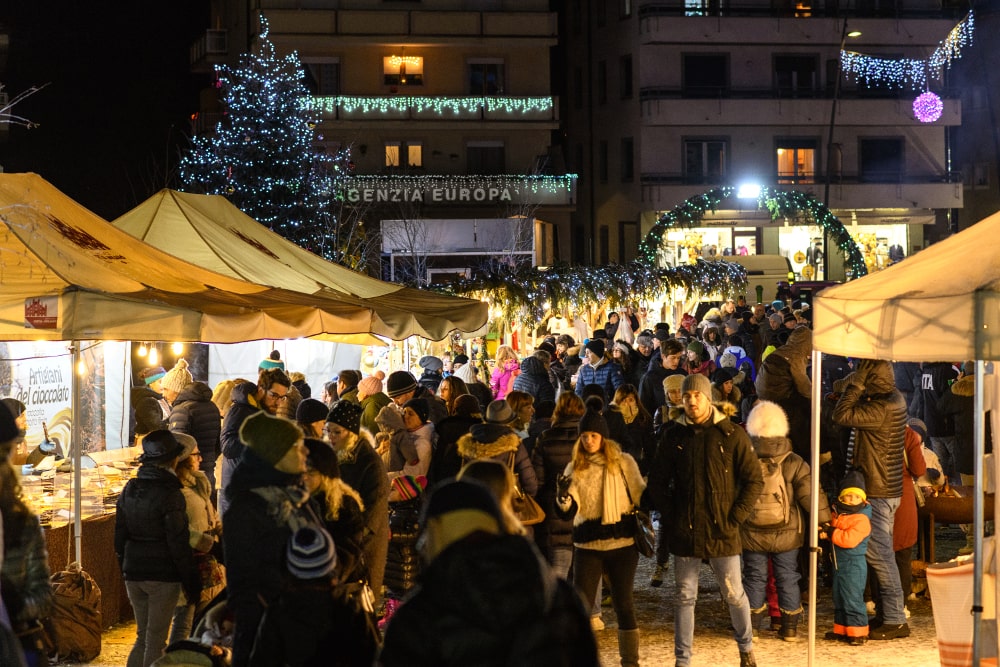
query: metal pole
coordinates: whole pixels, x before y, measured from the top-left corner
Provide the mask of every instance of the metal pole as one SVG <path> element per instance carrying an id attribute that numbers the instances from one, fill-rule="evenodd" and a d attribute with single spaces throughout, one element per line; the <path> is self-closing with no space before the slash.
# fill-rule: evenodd
<path id="1" fill-rule="evenodd" d="M 833 91 L 826 149 L 826 167 L 823 202 L 829 210 L 830 204 L 830 190 L 832 174 L 833 143 L 837 109 L 841 86 L 842 53 L 845 46 L 847 35 L 848 17 L 844 16 L 842 32 L 837 58 L 837 68 Z M 823 234 L 823 264 L 824 280 L 829 280 L 829 232 L 824 229 Z"/>
<path id="2" fill-rule="evenodd" d="M 81 411 L 81 384 L 79 376 L 79 370 L 82 360 L 79 340 L 71 342 L 72 374 L 72 422 L 70 448 L 72 453 L 73 475 L 73 513 L 75 561 L 82 565 L 82 438 Z"/>
<path id="3" fill-rule="evenodd" d="M 973 604 L 972 608 L 973 624 L 973 646 L 972 665 L 976 667 L 980 665 L 982 637 L 981 629 L 983 608 L 982 603 L 983 561 L 984 504 L 983 486 L 985 437 L 984 410 L 984 360 L 977 359 L 975 365 L 973 442 L 974 446 L 974 479 L 973 527 L 974 535 Z M 981 312 L 981 308 L 977 306 L 977 315 Z M 977 357 L 981 352 L 981 347 L 977 352 Z"/>
<path id="4" fill-rule="evenodd" d="M 811 470 L 810 507 L 810 525 L 807 529 L 809 533 L 809 603 L 807 624 L 808 628 L 807 664 L 811 666 L 815 663 L 816 602 L 817 596 L 818 556 L 818 531 L 816 527 L 819 507 L 820 480 L 819 466 L 815 465 Z M 821 376 L 822 351 L 814 349 L 812 353 L 812 389 L 811 393 L 812 415 L 810 434 L 811 442 L 811 460 L 817 465 L 820 459 L 820 418 L 822 390 Z"/>

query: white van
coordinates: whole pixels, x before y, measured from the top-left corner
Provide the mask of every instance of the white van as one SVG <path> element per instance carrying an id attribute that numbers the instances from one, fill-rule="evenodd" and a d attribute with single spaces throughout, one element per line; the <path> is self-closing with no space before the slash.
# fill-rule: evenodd
<path id="1" fill-rule="evenodd" d="M 769 303 L 775 299 L 779 282 L 794 283 L 794 273 L 788 258 L 782 255 L 770 254 L 758 254 L 756 255 L 732 255 L 719 257 L 721 260 L 738 263 L 746 269 L 747 275 L 747 288 L 745 294 L 747 304 L 762 303 Z M 723 295 L 723 296 L 736 298 L 741 294 Z"/>

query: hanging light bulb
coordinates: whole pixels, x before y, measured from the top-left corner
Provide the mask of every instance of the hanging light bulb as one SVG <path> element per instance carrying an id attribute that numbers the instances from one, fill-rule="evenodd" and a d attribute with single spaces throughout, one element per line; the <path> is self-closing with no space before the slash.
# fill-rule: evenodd
<path id="1" fill-rule="evenodd" d="M 180 342 L 174 342 L 171 347 L 172 353 L 176 356 L 181 355 L 184 351 L 184 343 Z"/>
<path id="2" fill-rule="evenodd" d="M 78 361 L 76 371 L 77 371 L 77 375 L 82 377 L 87 374 L 87 366 L 84 360 L 82 359 Z"/>
<path id="3" fill-rule="evenodd" d="M 150 347 L 148 354 L 148 360 L 150 365 L 154 366 L 158 365 L 159 361 L 159 357 L 157 349 L 154 347 Z"/>
<path id="4" fill-rule="evenodd" d="M 140 344 L 136 354 L 140 357 L 145 357 L 149 351 L 145 342 Z"/>

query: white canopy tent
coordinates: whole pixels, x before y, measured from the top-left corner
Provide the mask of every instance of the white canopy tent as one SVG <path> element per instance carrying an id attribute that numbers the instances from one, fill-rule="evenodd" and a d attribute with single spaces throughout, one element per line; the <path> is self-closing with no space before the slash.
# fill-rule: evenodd
<path id="1" fill-rule="evenodd" d="M 998 374 L 984 375 L 984 362 L 1000 360 L 1000 257 L 990 252 L 1000 234 L 1000 212 L 880 272 L 821 292 L 814 300 L 813 368 L 820 368 L 822 352 L 853 357 L 899 361 L 976 361 L 975 386 L 975 414 L 979 415 L 974 428 L 975 491 L 974 504 L 975 553 L 973 604 L 973 665 L 980 664 L 983 560 L 983 462 L 985 431 L 984 409 L 991 409 L 993 433 L 999 433 L 1000 409 L 996 407 Z M 815 602 L 816 533 L 812 539 L 810 598 Z M 810 605 L 809 664 L 813 664 L 814 650 L 815 604 Z M 819 419 L 813 419 L 813 461 L 819 458 Z M 813 381 L 813 415 L 820 415 L 820 382 Z M 813 477 L 813 512 L 818 511 L 818 474 Z M 1000 505 L 995 506 L 996 525 L 1000 526 Z M 970 250 L 981 249 L 973 255 Z"/>

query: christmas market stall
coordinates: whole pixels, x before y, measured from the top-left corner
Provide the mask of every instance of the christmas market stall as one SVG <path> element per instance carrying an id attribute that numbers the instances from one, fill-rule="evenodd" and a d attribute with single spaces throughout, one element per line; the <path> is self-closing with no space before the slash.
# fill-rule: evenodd
<path id="1" fill-rule="evenodd" d="M 1000 367 L 986 374 L 986 363 L 1000 361 L 1000 263 L 993 257 L 971 263 L 968 258 L 969 247 L 993 248 L 1000 230 L 999 212 L 881 272 L 820 292 L 814 301 L 813 368 L 819 368 L 822 353 L 862 358 L 920 362 L 975 360 L 974 437 L 975 484 L 973 496 L 974 556 L 966 607 L 948 610 L 945 599 L 937 598 L 931 586 L 942 664 L 950 651 L 950 664 L 979 664 L 985 646 L 997 647 L 996 637 L 984 637 L 984 632 L 996 633 L 996 622 L 985 622 L 983 595 L 993 601 L 996 590 L 983 590 L 984 566 L 993 569 L 992 558 L 984 558 L 984 480 L 997 478 L 998 470 L 985 471 L 985 414 L 989 410 L 991 431 L 1000 434 L 1000 410 L 995 404 L 1000 396 Z M 819 452 L 818 420 L 814 420 L 813 457 L 817 461 Z M 814 414 L 819 414 L 819 383 L 813 383 Z M 818 476 L 814 476 L 814 497 L 818 496 Z M 1000 526 L 1000 516 L 993 516 L 996 525 Z M 815 568 L 810 579 L 815 583 Z"/>

